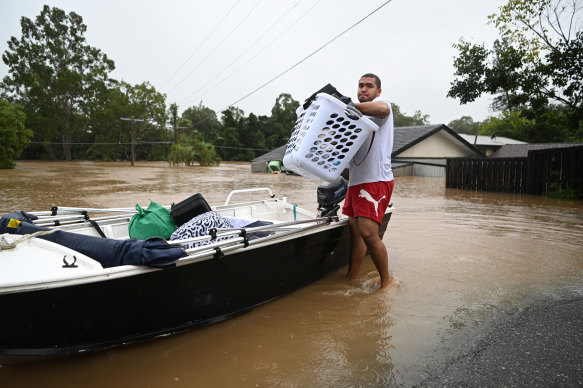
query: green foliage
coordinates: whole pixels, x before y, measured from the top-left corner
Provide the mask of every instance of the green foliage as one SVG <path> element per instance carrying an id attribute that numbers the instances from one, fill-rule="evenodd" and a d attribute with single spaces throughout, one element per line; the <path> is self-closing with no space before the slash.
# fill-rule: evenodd
<path id="1" fill-rule="evenodd" d="M 553 26 L 553 21 L 548 19 L 553 7 L 556 18 L 556 22 L 560 25 L 560 15 L 564 10 L 563 1 L 559 0 L 554 2 L 550 0 L 508 0 L 508 3 L 500 8 L 500 12 L 489 16 L 490 23 L 494 24 L 499 31 L 502 38 L 522 48 L 527 55 L 524 60 L 531 62 L 536 61 L 541 51 L 544 47 L 552 42 L 553 38 L 548 28 Z M 546 26 L 543 22 L 545 15 L 548 23 Z"/>
<path id="2" fill-rule="evenodd" d="M 521 140 L 532 142 L 547 139 L 554 141 L 582 140 L 579 122 L 583 119 L 583 34 L 577 21 L 581 16 L 581 0 L 508 0 L 507 4 L 500 8 L 499 13 L 489 16 L 490 22 L 498 28 L 500 39 L 495 42 L 492 50 L 462 40 L 453 46 L 459 51 L 454 61 L 455 77 L 447 97 L 458 98 L 462 104 L 472 102 L 483 94 L 494 94 L 492 108 L 497 111 L 505 111 L 500 119 L 507 122 L 512 127 L 504 129 L 513 133 L 516 129 L 516 119 L 511 119 L 507 112 L 519 112 L 519 116 L 528 120 L 535 120 L 519 131 L 522 135 L 529 134 Z"/>
<path id="3" fill-rule="evenodd" d="M 26 117 L 20 108 L 5 101 L 6 100 L 0 99 L 0 169 L 14 168 L 14 159 L 18 158 L 23 149 L 28 145 L 33 135 L 31 130 L 25 128 L 25 121 Z"/>
<path id="4" fill-rule="evenodd" d="M 489 55 L 489 51 L 480 45 L 473 45 L 460 39 L 460 42 L 452 46 L 459 51 L 458 57 L 454 61 L 454 66 L 456 69 L 455 75 L 462 78 L 457 79 L 453 82 L 447 97 L 460 98 L 461 105 L 471 102 L 481 96 L 484 91 L 486 82 L 485 78 L 486 68 L 486 61 Z"/>
<path id="5" fill-rule="evenodd" d="M 293 99 L 290 94 L 281 93 L 276 100 L 270 117 L 264 116 L 257 116 L 252 113 L 245 117 L 244 112 L 236 107 L 230 107 L 221 113 L 221 123 L 214 143 L 222 160 L 243 161 L 249 161 L 261 154 L 283 145 L 287 142 L 296 120 L 296 110 L 299 106 L 299 102 Z"/>
<path id="6" fill-rule="evenodd" d="M 220 156 L 217 154 L 213 145 L 199 140 L 195 140 L 192 144 L 192 148 L 194 151 L 194 160 L 198 162 L 200 166 L 209 166 L 214 165 L 218 166 L 220 164 L 221 160 Z"/>
<path id="7" fill-rule="evenodd" d="M 473 118 L 469 116 L 462 116 L 461 118 L 453 120 L 448 124 L 448 128 L 449 127 L 457 133 L 464 134 L 478 134 L 480 127 L 480 122 L 474 122 Z"/>
<path id="8" fill-rule="evenodd" d="M 214 142 L 218 135 L 221 124 L 218 119 L 215 111 L 207 107 L 203 106 L 201 101 L 198 106 L 189 107 L 183 112 L 181 116 L 183 120 L 188 120 L 189 124 L 185 125 L 181 124 L 180 128 L 185 126 L 189 128 L 181 129 L 181 133 L 191 136 L 195 130 L 202 136 L 205 141 Z"/>
<path id="9" fill-rule="evenodd" d="M 583 129 L 580 125 L 576 131 L 569 130 L 569 112 L 563 107 L 555 106 L 542 111 L 535 117 L 530 118 L 529 111 L 503 111 L 497 116 L 490 117 L 479 124 L 479 134 L 492 136 L 494 135 L 507 137 L 527 142 L 536 143 L 577 142 L 583 142 Z"/>
<path id="10" fill-rule="evenodd" d="M 566 184 L 565 186 L 561 183 L 553 183 L 549 185 L 549 187 L 546 196 L 557 199 L 568 200 L 573 200 L 582 198 L 583 194 L 579 190 L 570 188 Z"/>
<path id="11" fill-rule="evenodd" d="M 424 115 L 421 111 L 417 110 L 413 116 L 408 116 L 401 112 L 400 108 L 397 104 L 393 103 L 392 104 L 394 127 L 418 126 L 429 125 L 429 115 Z"/>
<path id="12" fill-rule="evenodd" d="M 182 144 L 174 144 L 170 147 L 170 151 L 168 157 L 168 162 L 172 165 L 179 165 L 181 164 L 190 165 L 194 158 L 194 150 L 190 146 Z"/>
<path id="13" fill-rule="evenodd" d="M 289 136 L 297 118 L 296 111 L 299 106 L 299 102 L 293 99 L 290 94 L 282 93 L 277 98 L 274 106 L 271 111 L 272 114 L 269 120 L 269 126 L 267 131 L 264 135 L 266 142 L 266 147 L 272 149 L 284 144 L 289 140 Z"/>
<path id="14" fill-rule="evenodd" d="M 521 111 L 505 111 L 498 117 L 491 117 L 482 123 L 480 133 L 482 135 L 497 136 L 513 138 L 519 140 L 527 138 L 535 126 L 535 121 L 524 118 Z"/>
<path id="15" fill-rule="evenodd" d="M 130 159 L 128 147 L 122 144 L 128 141 L 127 137 L 128 129 L 128 123 L 119 119 L 123 117 L 129 117 L 129 99 L 122 89 L 120 85 L 116 84 L 113 88 L 109 89 L 100 102 L 93 104 L 91 108 L 87 130 L 92 136 L 92 140 L 96 143 L 106 143 L 104 144 L 96 144 L 90 147 L 86 152 L 86 158 L 91 159 L 108 161 L 125 160 Z"/>
<path id="16" fill-rule="evenodd" d="M 188 166 L 192 165 L 196 161 L 201 166 L 220 165 L 221 159 L 216 153 L 213 145 L 200 140 L 197 135 L 197 137 L 186 139 L 184 143 L 173 144 L 170 148 L 170 151 L 168 157 L 168 162 L 172 165 L 184 164 Z"/>
<path id="17" fill-rule="evenodd" d="M 133 130 L 133 136 L 136 146 L 136 159 L 155 160 L 163 160 L 167 158 L 168 146 L 155 143 L 172 141 L 172 132 L 165 129 L 165 123 L 167 119 L 165 96 L 157 91 L 154 87 L 147 82 L 135 85 L 122 82 L 109 89 L 97 103 L 91 105 L 87 129 L 88 135 L 88 142 L 109 143 L 111 144 L 93 145 L 86 153 L 85 158 L 110 160 L 131 159 L 130 145 L 122 145 L 122 143 L 131 143 Z M 119 146 L 110 143 L 119 143 Z M 130 119 L 136 119 L 133 123 Z"/>
<path id="18" fill-rule="evenodd" d="M 3 94 L 25 106 L 25 112 L 30 120 L 28 124 L 34 131 L 36 140 L 49 142 L 56 136 L 60 137 L 64 144 L 63 151 L 67 160 L 72 159 L 71 144 L 74 135 L 86 124 L 88 105 L 105 89 L 108 82 L 108 73 L 114 69 L 114 63 L 101 51 L 86 44 L 84 36 L 86 29 L 81 17 L 73 12 L 66 14 L 61 9 L 45 6 L 38 17 L 33 21 L 25 17 L 21 19 L 22 36 L 20 40 L 13 36 L 8 43 L 8 48 L 2 56 L 4 62 L 8 67 L 9 73 L 0 85 Z M 51 155 L 53 150 L 48 150 Z"/>

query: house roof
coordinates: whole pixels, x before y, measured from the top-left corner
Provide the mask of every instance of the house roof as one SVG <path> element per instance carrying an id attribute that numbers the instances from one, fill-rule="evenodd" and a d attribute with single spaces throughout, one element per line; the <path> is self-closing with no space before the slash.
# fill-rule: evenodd
<path id="1" fill-rule="evenodd" d="M 392 157 L 396 157 L 401 153 L 426 139 L 441 131 L 445 131 L 446 132 L 468 148 L 472 150 L 476 155 L 483 156 L 482 152 L 444 124 L 436 124 L 434 125 L 420 126 L 398 127 L 394 128 L 394 140 Z M 283 159 L 287 145 L 283 145 L 267 153 L 252 160 L 251 162 L 277 160 L 283 160 Z"/>
<path id="2" fill-rule="evenodd" d="M 439 132 L 444 131 L 471 150 L 477 155 L 484 156 L 483 153 L 470 143 L 460 136 L 454 131 L 444 124 L 433 124 L 435 125 L 419 126 L 399 127 L 395 128 L 393 151 L 392 156 L 395 157 L 401 153 L 426 139 Z"/>
<path id="3" fill-rule="evenodd" d="M 252 160 L 252 162 L 263 161 L 279 160 L 282 161 L 287 147 L 287 143 L 271 151 Z"/>
<path id="4" fill-rule="evenodd" d="M 526 144 L 528 143 L 505 137 L 490 136 L 478 135 L 476 138 L 476 135 L 460 134 L 458 135 L 469 143 L 477 146 L 500 147 L 504 145 L 511 144 Z"/>
<path id="5" fill-rule="evenodd" d="M 583 143 L 537 143 L 535 144 L 508 144 L 503 146 L 494 152 L 490 157 L 493 158 L 514 158 L 527 157 L 529 151 L 533 150 L 550 149 L 559 148 L 563 148 L 583 145 Z"/>

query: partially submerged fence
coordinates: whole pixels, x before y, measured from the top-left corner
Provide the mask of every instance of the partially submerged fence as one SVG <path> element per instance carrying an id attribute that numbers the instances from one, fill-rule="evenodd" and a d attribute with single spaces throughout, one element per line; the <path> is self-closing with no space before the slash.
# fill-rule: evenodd
<path id="1" fill-rule="evenodd" d="M 583 145 L 565 148 L 558 148 L 529 151 L 527 158 L 500 158 L 484 159 L 470 158 L 448 159 L 446 165 L 446 187 L 480 191 L 506 192 L 527 194 L 544 195 L 554 192 L 570 191 L 579 197 L 583 196 Z"/>

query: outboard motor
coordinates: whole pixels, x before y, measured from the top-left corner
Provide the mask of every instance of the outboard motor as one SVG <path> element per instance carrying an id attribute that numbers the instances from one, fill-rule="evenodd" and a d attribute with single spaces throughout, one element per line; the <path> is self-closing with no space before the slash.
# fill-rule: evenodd
<path id="1" fill-rule="evenodd" d="M 340 207 L 339 204 L 346 196 L 348 187 L 346 180 L 341 176 L 333 182 L 320 184 L 317 189 L 317 196 L 319 216 L 322 217 L 331 217 L 336 216 Z"/>

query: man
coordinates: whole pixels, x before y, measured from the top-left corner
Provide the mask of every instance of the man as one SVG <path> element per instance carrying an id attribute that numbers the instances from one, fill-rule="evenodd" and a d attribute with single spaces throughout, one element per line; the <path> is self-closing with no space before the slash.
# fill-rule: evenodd
<path id="1" fill-rule="evenodd" d="M 393 125 L 393 116 L 389 101 L 381 96 L 381 82 L 378 76 L 368 73 L 360 78 L 358 86 L 358 102 L 355 107 L 379 126 L 378 131 L 370 136 L 352 159 L 349 170 L 349 187 L 342 212 L 349 217 L 349 223 L 351 230 L 351 254 L 347 277 L 352 280 L 357 277 L 364 259 L 367 249 L 379 273 L 381 282 L 381 288 L 388 286 L 390 282 L 388 263 L 388 255 L 386 247 L 379 237 L 379 227 L 390 200 L 394 184 L 391 166 L 391 156 L 393 145 L 394 130 Z"/>

